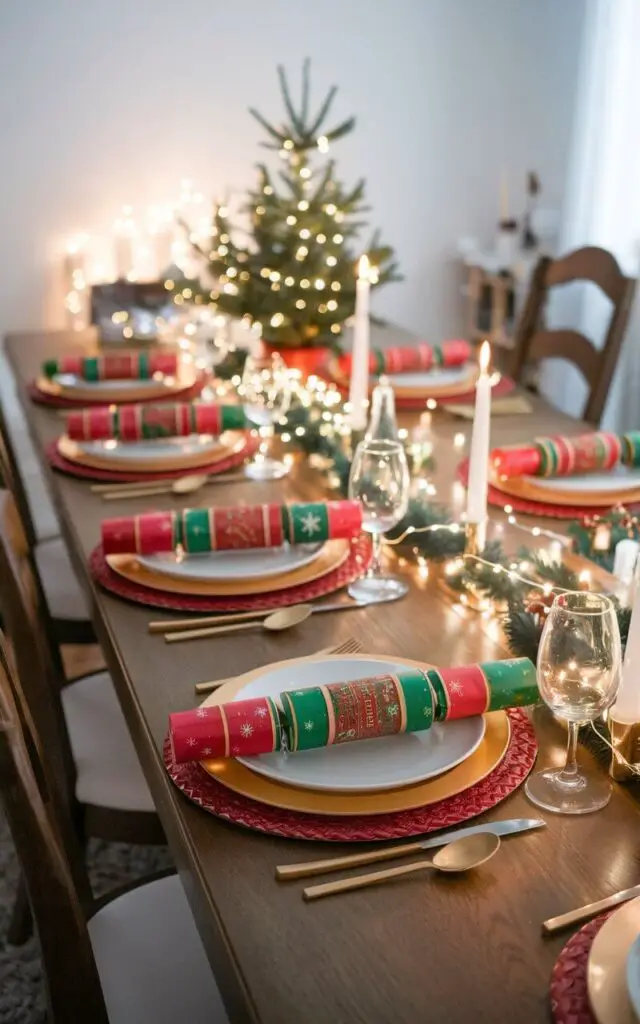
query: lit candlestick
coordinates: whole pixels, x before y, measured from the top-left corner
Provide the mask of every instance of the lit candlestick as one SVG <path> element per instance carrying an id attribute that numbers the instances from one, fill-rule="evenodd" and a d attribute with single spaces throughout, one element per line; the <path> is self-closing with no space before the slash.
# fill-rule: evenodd
<path id="1" fill-rule="evenodd" d="M 172 207 L 163 208 L 159 207 L 152 207 L 150 213 L 150 224 L 149 231 L 153 258 L 154 276 L 159 279 L 163 277 L 169 269 L 172 263 L 173 245 L 175 234 L 175 228 Z"/>
<path id="2" fill-rule="evenodd" d="M 467 523 L 478 525 L 478 546 L 483 549 L 486 535 L 487 500 L 490 439 L 491 392 L 491 381 L 488 371 L 491 354 L 489 343 L 485 341 L 480 349 L 480 375 L 477 382 L 472 436 L 470 449 L 467 506 Z"/>
<path id="3" fill-rule="evenodd" d="M 616 722 L 627 724 L 640 722 L 640 592 L 637 591 L 634 600 L 625 651 L 621 682 L 618 692 L 616 701 L 611 710 L 610 715 Z"/>
<path id="4" fill-rule="evenodd" d="M 88 311 L 88 294 L 86 261 L 88 236 L 83 234 L 70 239 L 67 243 L 64 264 L 65 286 L 65 305 L 68 315 L 69 326 L 75 330 L 80 330 L 87 326 Z"/>
<path id="5" fill-rule="evenodd" d="M 114 249 L 116 276 L 119 281 L 125 279 L 132 280 L 136 276 L 134 243 L 136 234 L 136 226 L 132 214 L 132 207 L 125 205 L 122 209 L 122 216 L 115 221 L 114 226 L 115 237 L 114 242 Z"/>
<path id="6" fill-rule="evenodd" d="M 367 255 L 362 255 L 358 265 L 358 270 L 352 355 L 352 370 L 349 397 L 350 408 L 349 423 L 352 430 L 361 431 L 365 429 L 367 421 L 367 407 L 369 383 L 369 307 L 370 285 L 370 265 Z"/>
<path id="7" fill-rule="evenodd" d="M 617 543 L 615 547 L 614 558 L 613 575 L 627 585 L 631 584 L 634 575 L 634 571 L 640 550 L 640 545 L 636 540 L 625 538 Z"/>

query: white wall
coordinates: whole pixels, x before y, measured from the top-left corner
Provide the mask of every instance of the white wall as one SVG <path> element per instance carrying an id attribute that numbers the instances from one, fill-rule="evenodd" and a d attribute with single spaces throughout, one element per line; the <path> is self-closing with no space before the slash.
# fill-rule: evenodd
<path id="1" fill-rule="evenodd" d="M 0 173 L 0 329 L 63 325 L 62 310 L 50 302 L 53 258 L 62 239 L 75 230 L 101 230 L 110 224 L 123 202 L 142 206 L 174 196 L 180 177 L 189 176 L 213 195 L 228 186 L 240 190 L 252 181 L 254 162 L 265 153 L 258 148 L 259 130 L 245 109 L 254 104 L 270 119 L 281 113 L 274 65 L 280 61 L 296 73 L 305 54 L 312 57 L 316 97 L 335 81 L 340 87 L 335 115 L 358 114 L 357 133 L 334 148 L 344 178 L 366 175 L 373 220 L 395 246 L 407 280 L 378 294 L 376 311 L 433 338 L 461 329 L 460 271 L 454 260 L 456 238 L 467 233 L 489 237 L 497 215 L 500 168 L 508 167 L 513 198 L 529 167 L 541 175 L 547 206 L 561 200 L 584 0 L 256 0 L 0 0 L 0 124 L 3 128 Z"/>

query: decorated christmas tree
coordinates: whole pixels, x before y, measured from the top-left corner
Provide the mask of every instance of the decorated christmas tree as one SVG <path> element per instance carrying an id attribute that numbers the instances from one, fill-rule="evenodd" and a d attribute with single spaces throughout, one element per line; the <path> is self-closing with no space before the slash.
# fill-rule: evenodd
<path id="1" fill-rule="evenodd" d="M 358 243 L 359 232 L 365 227 L 364 179 L 349 189 L 336 180 L 334 161 L 327 156 L 333 143 L 350 133 L 356 124 L 352 117 L 332 128 L 325 127 L 337 89 L 332 87 L 315 114 L 309 112 L 309 60 L 303 66 L 301 104 L 295 109 L 283 67 L 277 68 L 288 120 L 280 126 L 269 124 L 256 109 L 250 111 L 269 136 L 262 146 L 278 152 L 282 165 L 274 174 L 260 163 L 257 190 L 250 192 L 244 210 L 251 224 L 245 243 L 237 241 L 243 235 L 230 222 L 227 208 L 219 206 L 215 212 L 210 251 L 199 250 L 207 265 L 209 280 L 214 283 L 203 294 L 221 313 L 250 321 L 268 342 L 284 347 L 335 345 L 347 319 L 354 313 L 357 258 L 366 251 L 372 267 L 372 284 L 379 285 L 398 278 L 391 248 L 380 243 L 376 232 L 366 247 Z"/>

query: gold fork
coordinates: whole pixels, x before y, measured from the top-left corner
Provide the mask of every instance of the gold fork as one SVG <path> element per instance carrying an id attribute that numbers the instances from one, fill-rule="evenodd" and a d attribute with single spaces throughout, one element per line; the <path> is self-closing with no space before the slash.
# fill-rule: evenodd
<path id="1" fill-rule="evenodd" d="M 324 656 L 328 656 L 344 654 L 357 654 L 362 652 L 363 646 L 361 642 L 353 637 L 351 637 L 337 645 L 317 651 L 312 654 L 305 656 L 310 658 Z M 202 682 L 195 685 L 195 690 L 197 694 L 205 694 L 210 692 L 238 677 L 230 677 L 218 680 Z"/>

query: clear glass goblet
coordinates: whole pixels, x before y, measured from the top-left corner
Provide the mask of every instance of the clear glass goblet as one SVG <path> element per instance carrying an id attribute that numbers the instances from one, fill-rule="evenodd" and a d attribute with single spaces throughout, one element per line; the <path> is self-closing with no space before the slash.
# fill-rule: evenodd
<path id="1" fill-rule="evenodd" d="M 259 449 L 254 458 L 245 468 L 246 475 L 255 480 L 269 480 L 278 479 L 286 475 L 290 469 L 284 462 L 274 459 L 269 455 L 274 434 L 274 425 L 288 410 L 291 399 L 291 380 L 289 371 L 284 361 L 276 352 L 270 355 L 255 357 L 249 356 L 246 361 L 242 378 L 241 391 L 245 413 L 248 419 L 260 428 L 261 441 Z"/>
<path id="2" fill-rule="evenodd" d="M 350 585 L 347 592 L 356 600 L 374 600 L 404 595 L 409 590 L 406 582 L 395 576 L 386 574 L 381 567 L 382 545 L 382 535 L 400 521 L 406 513 L 409 499 L 410 479 L 404 448 L 400 442 L 388 439 L 364 439 L 357 447 L 354 457 L 349 480 L 349 497 L 361 502 L 363 519 L 362 528 L 372 536 L 373 557 L 371 566 L 365 575 Z"/>
<path id="3" fill-rule="evenodd" d="M 604 595 L 588 592 L 568 592 L 556 597 L 545 622 L 537 658 L 537 677 L 541 697 L 553 713 L 567 722 L 568 738 L 566 762 L 563 768 L 547 768 L 530 776 L 525 787 L 526 794 L 533 803 L 550 811 L 568 814 L 583 814 L 603 808 L 610 798 L 610 783 L 604 772 L 596 774 L 581 769 L 577 763 L 577 739 L 580 725 L 593 721 L 614 702 L 621 678 L 621 641 L 615 608 L 611 600 Z"/>

